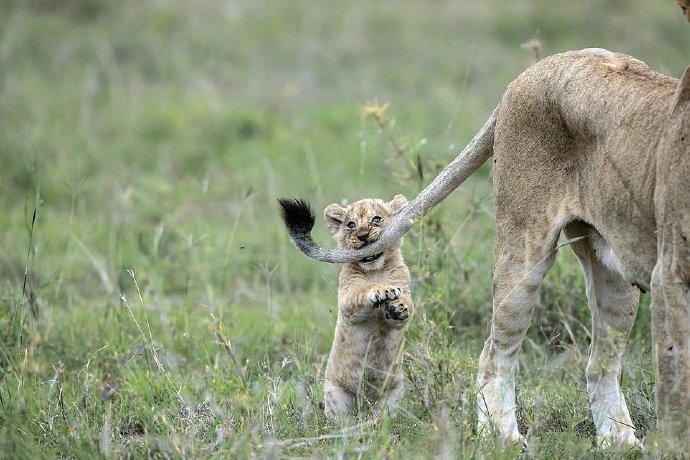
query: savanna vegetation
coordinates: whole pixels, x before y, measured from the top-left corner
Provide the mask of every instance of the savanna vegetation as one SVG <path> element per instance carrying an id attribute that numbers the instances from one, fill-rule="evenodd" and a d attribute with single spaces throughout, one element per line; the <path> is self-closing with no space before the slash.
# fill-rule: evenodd
<path id="1" fill-rule="evenodd" d="M 690 57 L 687 23 L 673 1 L 628 0 L 557 2 L 547 0 L 395 2 L 348 1 L 4 0 L 0 6 L 0 454 L 8 458 L 348 457 L 387 458 L 515 457 L 520 451 L 476 436 L 475 363 L 489 328 L 493 232 L 490 164 L 479 171 L 407 236 L 403 249 L 412 271 L 416 312 L 406 336 L 405 367 L 407 390 L 398 417 L 373 426 L 364 413 L 359 423 L 345 428 L 326 421 L 320 409 L 323 375 L 336 315 L 337 267 L 309 260 L 290 245 L 275 207 L 277 196 L 307 196 L 320 212 L 327 204 L 402 193 L 411 199 L 463 147 L 495 107 L 505 86 L 538 55 L 585 47 L 602 47 L 631 54 L 668 74 L 680 76 Z M 596 449 L 584 378 L 590 325 L 580 270 L 570 251 L 564 247 L 542 290 L 542 302 L 523 347 L 518 385 L 518 417 L 533 457 L 640 456 L 639 452 Z M 654 450 L 654 372 L 650 354 L 649 297 L 645 295 L 624 361 L 623 386 L 639 437 L 647 437 L 646 450 Z M 314 235 L 322 244 L 332 245 L 320 220 Z"/>

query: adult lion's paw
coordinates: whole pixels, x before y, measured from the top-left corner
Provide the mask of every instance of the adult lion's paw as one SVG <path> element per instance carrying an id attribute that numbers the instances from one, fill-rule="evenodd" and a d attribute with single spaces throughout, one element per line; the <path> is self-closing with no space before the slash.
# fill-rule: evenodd
<path id="1" fill-rule="evenodd" d="M 395 286 L 389 285 L 378 285 L 371 289 L 368 294 L 367 298 L 369 302 L 372 307 L 376 308 L 383 303 L 387 301 L 396 300 L 399 298 L 402 292 L 401 288 Z"/>
<path id="2" fill-rule="evenodd" d="M 403 303 L 398 301 L 399 302 L 388 302 L 385 307 L 385 315 L 387 320 L 391 320 L 403 322 L 409 318 L 409 311 L 407 306 Z"/>

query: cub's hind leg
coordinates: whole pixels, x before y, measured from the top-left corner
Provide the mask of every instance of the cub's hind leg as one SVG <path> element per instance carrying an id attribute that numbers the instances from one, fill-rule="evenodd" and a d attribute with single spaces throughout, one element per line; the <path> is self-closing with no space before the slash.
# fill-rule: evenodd
<path id="1" fill-rule="evenodd" d="M 354 395 L 338 385 L 326 380 L 324 383 L 324 410 L 325 416 L 329 419 L 344 422 L 349 422 L 351 414 L 354 408 L 355 399 Z"/>
<path id="2" fill-rule="evenodd" d="M 635 319 L 639 301 L 639 290 L 624 280 L 620 274 L 609 269 L 600 261 L 594 249 L 595 240 L 602 238 L 593 228 L 581 223 L 574 223 L 566 226 L 565 233 L 568 238 L 587 237 L 570 245 L 581 263 L 585 278 L 587 299 L 592 318 L 592 338 L 586 371 L 587 387 L 593 419 L 597 432 L 598 445 L 639 445 L 623 394 L 620 388 L 622 354 Z M 603 245 L 598 244 L 600 252 L 604 249 Z"/>
<path id="3" fill-rule="evenodd" d="M 377 403 L 373 411 L 373 419 L 378 420 L 384 416 L 384 411 L 387 411 L 391 418 L 394 418 L 397 414 L 404 391 L 404 380 L 401 374 L 395 379 L 396 381 L 386 392 Z"/>

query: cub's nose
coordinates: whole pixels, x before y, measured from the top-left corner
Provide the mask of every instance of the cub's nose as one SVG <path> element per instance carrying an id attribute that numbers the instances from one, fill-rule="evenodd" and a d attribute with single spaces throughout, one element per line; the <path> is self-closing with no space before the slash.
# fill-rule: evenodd
<path id="1" fill-rule="evenodd" d="M 361 235 L 357 235 L 358 240 L 362 241 L 363 242 L 367 241 L 368 237 L 369 237 L 369 233 L 368 233 Z"/>

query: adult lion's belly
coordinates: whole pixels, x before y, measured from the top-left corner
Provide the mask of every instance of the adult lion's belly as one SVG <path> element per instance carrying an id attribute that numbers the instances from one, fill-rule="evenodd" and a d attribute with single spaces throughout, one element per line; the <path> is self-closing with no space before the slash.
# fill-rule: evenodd
<path id="1" fill-rule="evenodd" d="M 620 274 L 627 281 L 637 286 L 644 291 L 649 291 L 652 271 L 656 262 L 656 240 L 654 232 L 645 232 L 638 226 L 627 227 L 618 225 L 617 231 L 613 232 L 607 227 L 605 233 L 594 239 L 593 244 L 598 258 L 609 270 Z"/>

